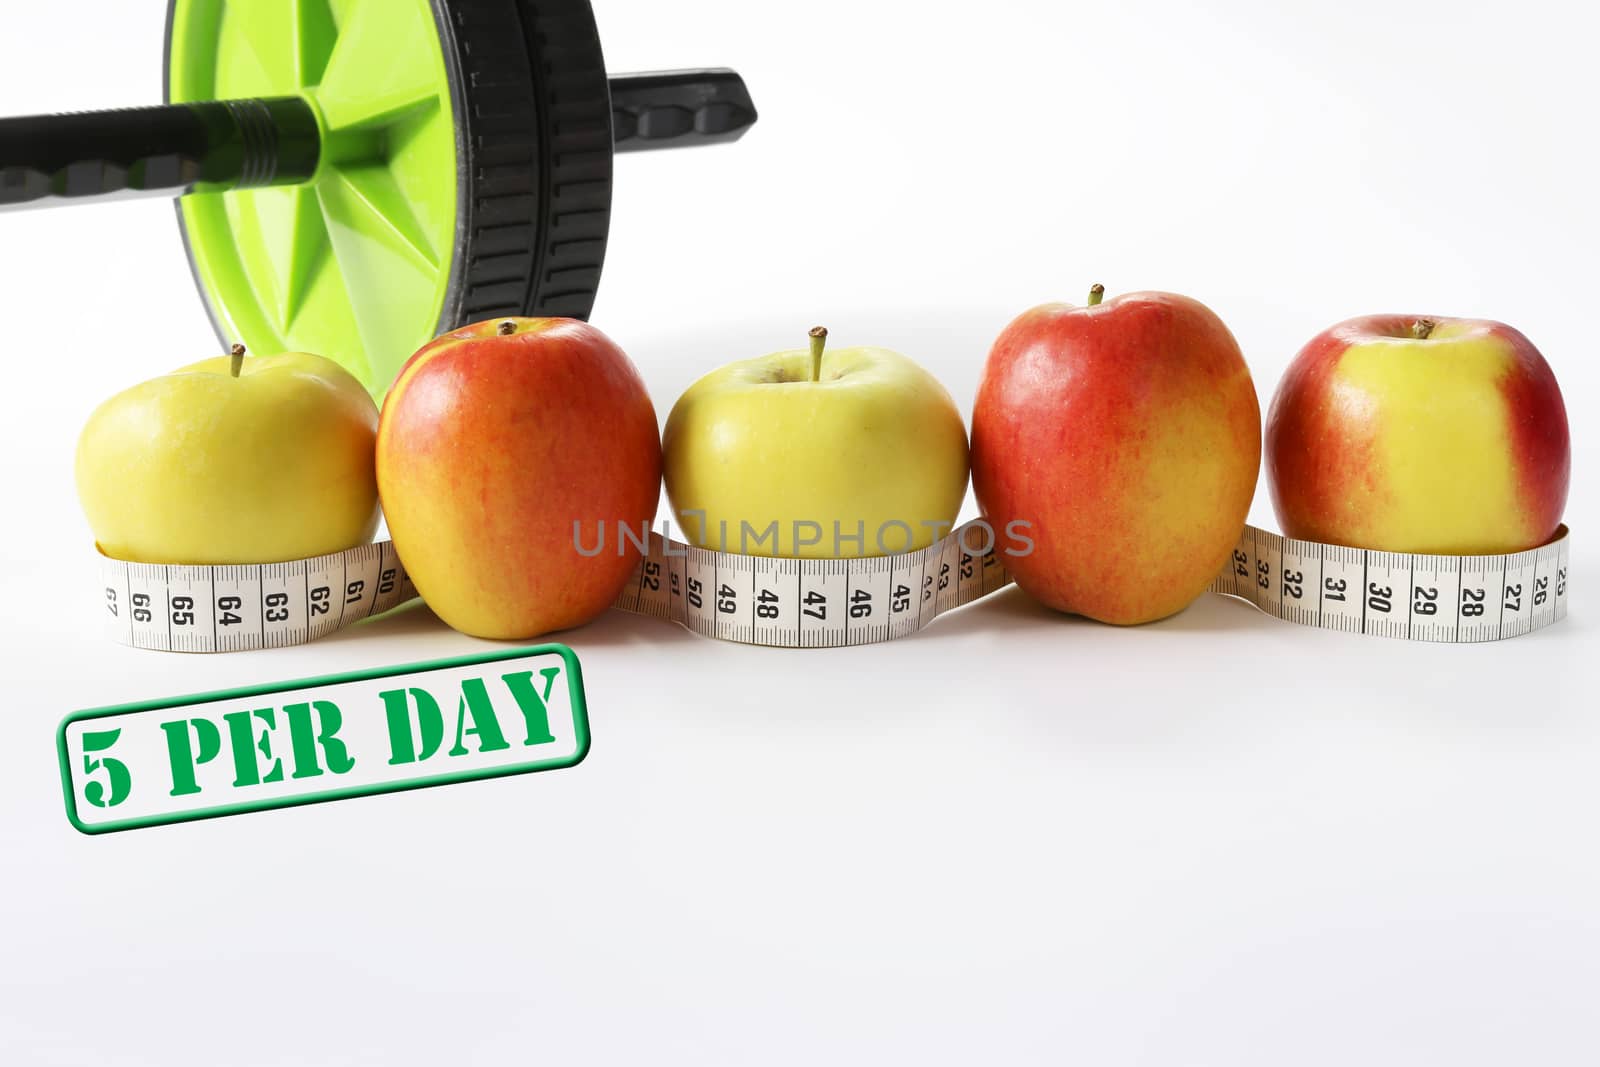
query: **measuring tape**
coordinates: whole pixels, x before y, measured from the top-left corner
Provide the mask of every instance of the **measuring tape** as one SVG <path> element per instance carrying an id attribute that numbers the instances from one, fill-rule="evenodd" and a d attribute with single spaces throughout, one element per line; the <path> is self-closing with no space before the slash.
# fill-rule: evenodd
<path id="1" fill-rule="evenodd" d="M 943 614 L 1011 584 L 1001 553 L 968 551 L 966 544 L 993 538 L 966 536 L 980 525 L 974 521 L 920 552 L 860 559 L 800 560 L 729 554 L 691 547 L 657 534 L 612 607 L 677 623 L 701 635 L 736 642 L 783 647 L 830 647 L 869 644 L 908 636 Z M 1541 548 L 1509 555 L 1447 556 L 1379 552 L 1294 540 L 1248 525 L 1209 591 L 1239 597 L 1278 619 L 1331 630 L 1431 642 L 1480 642 L 1512 638 L 1564 619 L 1569 595 L 1567 529 Z M 300 644 L 388 610 L 418 595 L 389 541 L 314 559 L 267 565 L 175 566 L 129 563 L 100 557 L 108 630 L 113 639 L 139 648 L 196 652 L 238 651 Z"/>
<path id="2" fill-rule="evenodd" d="M 964 536 L 978 524 L 972 522 L 924 551 L 889 557 L 818 561 L 741 556 L 688 547 L 658 536 L 614 608 L 674 621 L 702 635 L 730 641 L 787 647 L 826 647 L 867 644 L 907 636 L 949 610 L 971 603 L 1012 582 L 995 551 L 979 556 L 963 547 L 985 539 Z M 1241 597 L 1276 618 L 1330 630 L 1436 642 L 1480 642 L 1515 637 L 1564 618 L 1568 593 L 1568 533 L 1563 526 L 1556 540 L 1536 550 L 1509 555 L 1460 557 L 1376 552 L 1294 540 L 1247 525 L 1225 568 L 1209 591 Z"/>
<path id="3" fill-rule="evenodd" d="M 100 573 L 108 631 L 115 640 L 138 648 L 191 652 L 227 652 L 299 645 L 390 609 L 418 595 L 389 541 L 310 559 L 263 565 L 164 565 L 123 562 L 101 555 Z"/>
<path id="4" fill-rule="evenodd" d="M 1247 525 L 1228 564 L 1210 587 L 1211 591 L 1240 597 L 1279 619 L 1330 630 L 1430 642 L 1482 642 L 1513 638 L 1545 627 L 1566 617 L 1569 591 L 1569 531 L 1562 525 L 1553 541 L 1537 549 L 1507 555 L 1453 556 L 1378 552 L 1292 539 Z"/>

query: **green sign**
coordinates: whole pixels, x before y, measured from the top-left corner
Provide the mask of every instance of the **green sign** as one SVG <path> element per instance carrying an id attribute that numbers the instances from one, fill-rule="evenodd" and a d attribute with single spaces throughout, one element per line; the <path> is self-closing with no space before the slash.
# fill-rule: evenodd
<path id="1" fill-rule="evenodd" d="M 68 820 L 81 832 L 93 834 L 572 766 L 587 755 L 590 739 L 581 671 L 571 648 L 551 645 L 77 712 L 66 717 L 58 731 L 58 748 Z"/>

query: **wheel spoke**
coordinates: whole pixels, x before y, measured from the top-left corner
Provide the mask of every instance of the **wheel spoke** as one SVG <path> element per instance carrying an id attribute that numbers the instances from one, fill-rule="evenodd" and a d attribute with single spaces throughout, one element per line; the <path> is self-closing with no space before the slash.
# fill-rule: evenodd
<path id="1" fill-rule="evenodd" d="M 329 253 L 327 232 L 315 192 L 306 186 L 283 189 L 259 190 L 252 197 L 252 205 L 259 228 L 259 235 L 273 282 L 273 308 L 280 331 L 287 334 L 304 304 L 310 284 L 321 262 Z"/>
<path id="2" fill-rule="evenodd" d="M 395 5 L 381 0 L 363 0 L 353 6 L 341 31 L 316 94 L 329 127 L 334 130 L 360 129 L 385 124 L 401 114 L 425 105 L 437 107 L 440 88 L 435 75 L 435 26 L 422 20 L 422 9 L 416 4 Z"/>
<path id="3" fill-rule="evenodd" d="M 320 186 L 319 196 L 334 256 L 374 379 L 387 382 L 416 347 L 418 338 L 431 336 L 437 311 L 434 298 L 438 272 L 363 199 L 348 180 L 331 180 Z"/>
<path id="4" fill-rule="evenodd" d="M 437 271 L 440 260 L 425 230 L 390 171 L 382 163 L 339 168 L 332 176 L 329 185 L 339 204 L 344 218 L 352 223 L 358 220 L 373 233 L 388 233 L 422 267 Z"/>
<path id="5" fill-rule="evenodd" d="M 322 81 L 337 38 L 336 20 L 327 0 L 293 0 L 297 81 L 300 86 L 314 86 Z"/>
<path id="6" fill-rule="evenodd" d="M 448 180 L 455 176 L 441 173 L 440 160 L 450 157 L 454 139 L 454 130 L 450 115 L 435 108 L 427 108 L 400 116 L 393 124 L 383 128 L 388 172 L 415 218 L 432 239 L 429 245 L 436 263 L 444 266 L 454 243 L 455 207 L 454 198 L 441 199 L 437 193 L 441 178 Z"/>
<path id="7" fill-rule="evenodd" d="M 284 337 L 286 348 L 312 352 L 334 359 L 359 377 L 371 381 L 372 363 L 353 309 L 350 293 L 336 261 L 331 254 L 325 254 L 319 260 L 310 278 L 305 300 L 295 326 Z M 344 338 L 347 342 L 335 349 L 328 348 L 330 338 Z"/>
<path id="8" fill-rule="evenodd" d="M 221 27 L 221 39 L 232 43 L 233 61 L 218 71 L 220 87 L 235 95 L 273 95 L 282 91 L 283 86 L 300 84 L 292 33 L 286 34 L 281 23 L 282 13 L 276 5 L 231 3 L 224 6 Z"/>

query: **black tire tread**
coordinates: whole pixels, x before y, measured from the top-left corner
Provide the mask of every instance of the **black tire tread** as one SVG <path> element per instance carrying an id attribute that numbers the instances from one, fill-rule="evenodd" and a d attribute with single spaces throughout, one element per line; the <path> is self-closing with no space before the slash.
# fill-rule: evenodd
<path id="1" fill-rule="evenodd" d="M 457 93 L 458 151 L 462 168 L 458 262 L 439 332 L 473 321 L 510 315 L 590 316 L 598 287 L 608 236 L 612 187 L 612 120 L 608 84 L 598 34 L 589 0 L 435 0 Z"/>

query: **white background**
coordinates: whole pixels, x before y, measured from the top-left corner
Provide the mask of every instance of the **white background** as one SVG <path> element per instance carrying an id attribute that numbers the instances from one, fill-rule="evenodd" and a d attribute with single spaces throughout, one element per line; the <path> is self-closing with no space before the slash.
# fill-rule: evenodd
<path id="1" fill-rule="evenodd" d="M 1501 646 L 1432 647 L 1306 631 L 1213 596 L 1166 623 L 1127 632 L 1046 614 L 1013 590 L 890 646 L 812 653 L 723 646 L 615 613 L 568 637 L 584 663 L 596 742 L 579 769 L 88 839 L 64 820 L 51 734 L 70 709 L 462 654 L 482 647 L 417 610 L 295 650 L 204 659 L 109 647 L 86 620 L 90 540 L 71 487 L 74 436 L 95 403 L 128 384 L 215 351 L 165 202 L 0 217 L 0 293 L 4 724 L 0 769 L 0 1060 L 14 1064 L 587 1063 L 1591 1064 L 1600 1058 L 1600 723 L 1596 722 L 1597 355 L 1593 344 L 1596 16 L 1585 5 L 1398 2 L 899 3 L 598 0 L 612 69 L 731 64 L 746 74 L 764 117 L 738 147 L 621 159 L 609 263 L 595 318 L 641 365 L 663 418 L 676 394 L 711 366 L 785 346 L 822 321 L 838 341 L 898 347 L 933 369 L 968 408 L 987 345 L 1010 316 L 1043 299 L 1078 299 L 1089 284 L 1185 291 L 1215 308 L 1239 335 L 1265 402 L 1298 345 L 1337 319 L 1382 311 L 1490 316 L 1516 324 L 1541 346 L 1564 385 L 1574 432 L 1575 601 L 1564 625 Z M 159 94 L 160 4 L 7 4 L 0 33 L 0 112 L 154 103 Z"/>

